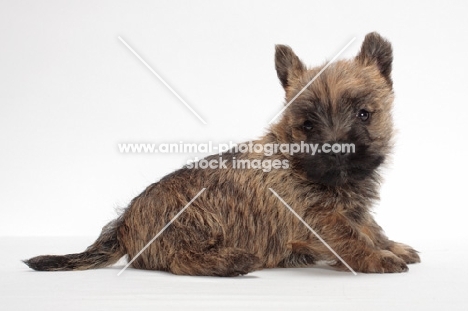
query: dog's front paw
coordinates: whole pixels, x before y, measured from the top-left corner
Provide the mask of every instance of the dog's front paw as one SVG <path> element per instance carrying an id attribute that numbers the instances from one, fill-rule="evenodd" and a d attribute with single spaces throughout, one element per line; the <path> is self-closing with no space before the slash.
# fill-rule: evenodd
<path id="1" fill-rule="evenodd" d="M 418 263 L 421 262 L 418 252 L 411 247 L 405 244 L 396 242 L 392 242 L 392 243 L 388 249 L 390 251 L 400 258 L 402 259 L 408 264 Z"/>
<path id="2" fill-rule="evenodd" d="M 393 253 L 386 250 L 382 250 L 378 251 L 364 259 L 363 260 L 364 262 L 359 263 L 359 271 L 366 273 L 396 273 L 405 272 L 409 270 L 404 260 L 400 258 Z"/>

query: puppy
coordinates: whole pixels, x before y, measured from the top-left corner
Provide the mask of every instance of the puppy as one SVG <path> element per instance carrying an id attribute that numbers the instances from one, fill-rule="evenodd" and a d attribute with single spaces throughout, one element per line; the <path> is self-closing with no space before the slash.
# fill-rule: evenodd
<path id="1" fill-rule="evenodd" d="M 408 270 L 407 264 L 419 262 L 420 258 L 415 250 L 406 245 L 389 240 L 371 215 L 370 209 L 379 197 L 379 169 L 385 162 L 391 150 L 393 129 L 392 118 L 393 89 L 391 75 L 393 57 L 391 44 L 375 32 L 366 36 L 358 55 L 352 59 L 336 61 L 320 74 L 314 82 L 301 91 L 319 72 L 323 66 L 308 69 L 288 46 L 276 45 L 275 65 L 278 77 L 285 91 L 286 103 L 299 96 L 286 107 L 279 120 L 269 128 L 265 135 L 252 143 L 260 146 L 285 145 L 318 145 L 318 152 L 286 152 L 280 147 L 269 154 L 253 151 L 243 152 L 234 149 L 222 154 L 206 157 L 204 161 L 223 161 L 223 168 L 202 168 L 193 163 L 170 174 L 145 189 L 118 218 L 104 227 L 98 239 L 82 253 L 59 256 L 37 256 L 24 262 L 33 269 L 51 271 L 92 269 L 111 265 L 127 254 L 134 268 L 167 271 L 177 274 L 189 275 L 234 276 L 265 268 L 310 266 L 318 261 L 324 261 L 338 269 L 346 270 L 343 260 L 352 270 L 368 273 L 404 272 Z M 142 253 L 138 254 L 185 206 L 187 208 Z M 300 220 L 305 221 L 340 257 L 340 261 Z M 264 163 L 273 163 L 273 168 L 265 170 Z M 288 204 L 298 215 L 293 214 L 284 204 Z M 343 151 L 340 146 L 354 147 Z"/>

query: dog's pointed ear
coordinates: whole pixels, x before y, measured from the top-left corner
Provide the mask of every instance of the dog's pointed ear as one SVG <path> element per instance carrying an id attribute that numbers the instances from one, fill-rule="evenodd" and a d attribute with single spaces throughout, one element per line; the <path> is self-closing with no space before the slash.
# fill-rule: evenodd
<path id="1" fill-rule="evenodd" d="M 373 32 L 366 35 L 360 51 L 356 58 L 359 62 L 365 65 L 375 64 L 379 69 L 381 73 L 390 84 L 392 84 L 391 76 L 393 56 L 392 47 L 389 41 L 380 36 L 377 32 Z"/>
<path id="2" fill-rule="evenodd" d="M 284 89 L 291 85 L 291 82 L 301 76 L 306 69 L 305 65 L 302 62 L 296 55 L 290 47 L 285 45 L 275 45 L 275 66 L 278 77 Z"/>

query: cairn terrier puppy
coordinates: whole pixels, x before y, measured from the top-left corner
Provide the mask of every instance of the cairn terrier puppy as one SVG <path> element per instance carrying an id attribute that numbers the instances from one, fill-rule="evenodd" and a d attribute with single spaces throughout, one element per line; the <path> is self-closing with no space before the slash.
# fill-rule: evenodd
<path id="1" fill-rule="evenodd" d="M 222 160 L 225 167 L 203 169 L 192 164 L 179 169 L 146 188 L 117 219 L 106 225 L 98 239 L 82 253 L 59 256 L 55 255 L 38 256 L 24 261 L 31 269 L 48 271 L 81 270 L 109 266 L 127 254 L 134 268 L 166 271 L 182 275 L 231 276 L 242 275 L 262 268 L 310 266 L 318 261 L 324 261 L 338 269 L 347 270 L 346 266 L 292 213 L 270 189 L 277 193 L 353 270 L 368 273 L 390 273 L 408 271 L 407 264 L 419 262 L 420 258 L 414 248 L 389 240 L 370 214 L 371 207 L 379 197 L 379 169 L 385 162 L 391 150 L 393 129 L 392 118 L 393 89 L 391 75 L 393 57 L 391 44 L 377 33 L 371 33 L 366 36 L 358 55 L 352 59 L 335 61 L 287 107 L 278 121 L 272 125 L 264 136 L 252 143 L 260 145 L 303 144 L 353 144 L 355 152 L 299 152 L 292 154 L 278 149 L 270 155 L 254 151 L 244 152 L 231 150 L 220 155 L 209 156 L 204 160 Z M 277 45 L 275 59 L 277 75 L 285 91 L 286 104 L 296 96 L 323 67 L 307 68 L 289 46 Z M 270 170 L 235 166 L 240 161 L 267 161 L 278 164 Z M 171 225 L 138 256 L 139 251 L 180 212 L 203 188 L 206 188 Z"/>

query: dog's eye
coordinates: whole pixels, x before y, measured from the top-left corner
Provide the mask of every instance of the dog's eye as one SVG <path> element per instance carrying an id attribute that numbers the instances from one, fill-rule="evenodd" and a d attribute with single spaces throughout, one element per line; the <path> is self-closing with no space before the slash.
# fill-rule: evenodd
<path id="1" fill-rule="evenodd" d="M 357 116 L 362 121 L 366 121 L 368 120 L 370 116 L 370 112 L 366 111 L 368 110 L 362 109 L 358 111 Z"/>
<path id="2" fill-rule="evenodd" d="M 313 125 L 311 121 L 309 120 L 305 120 L 307 121 L 304 121 L 303 125 L 303 129 L 307 131 L 310 131 L 313 127 Z"/>

